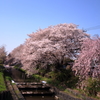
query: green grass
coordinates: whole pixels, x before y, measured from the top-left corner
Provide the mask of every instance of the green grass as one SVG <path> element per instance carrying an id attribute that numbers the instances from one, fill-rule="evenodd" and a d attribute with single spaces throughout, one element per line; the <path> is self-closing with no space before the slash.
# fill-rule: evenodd
<path id="1" fill-rule="evenodd" d="M 6 86 L 4 80 L 3 74 L 4 73 L 0 72 L 0 92 L 8 90 L 6 88 Z"/>
<path id="2" fill-rule="evenodd" d="M 11 82 L 12 78 L 9 76 L 5 76 L 5 78 L 8 82 L 9 79 Z"/>
<path id="3" fill-rule="evenodd" d="M 26 71 L 25 70 L 21 68 L 16 65 L 15 67 L 14 65 L 14 68 L 20 71 L 25 73 Z"/>
<path id="4" fill-rule="evenodd" d="M 32 76 L 38 81 L 45 81 L 50 82 L 52 80 L 49 78 L 43 77 L 39 75 L 36 74 Z"/>
<path id="5" fill-rule="evenodd" d="M 84 96 L 80 93 L 75 94 L 75 92 L 73 92 L 68 89 L 67 88 L 64 92 L 73 97 L 76 98 L 84 100 L 86 100 L 86 97 Z"/>
<path id="6" fill-rule="evenodd" d="M 49 84 L 56 87 L 61 90 L 64 90 L 66 88 L 62 86 L 61 87 L 61 82 L 53 79 L 52 78 L 48 78 L 35 74 L 34 73 L 33 78 L 37 81 L 45 81 Z"/>
<path id="7" fill-rule="evenodd" d="M 3 64 L 0 64 L 0 72 L 3 72 L 4 71 L 4 67 Z"/>
<path id="8" fill-rule="evenodd" d="M 88 95 L 92 96 L 96 96 L 97 92 L 100 92 L 100 80 L 95 78 L 94 79 L 90 78 L 88 78 L 87 83 L 86 91 Z"/>

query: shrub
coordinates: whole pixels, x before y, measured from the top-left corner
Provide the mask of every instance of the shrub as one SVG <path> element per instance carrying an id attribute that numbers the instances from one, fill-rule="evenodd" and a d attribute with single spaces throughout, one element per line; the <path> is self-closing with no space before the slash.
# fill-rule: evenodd
<path id="1" fill-rule="evenodd" d="M 95 79 L 89 78 L 87 81 L 86 91 L 88 95 L 95 96 L 97 95 L 97 92 L 100 92 L 100 80 L 99 79 Z"/>
<path id="2" fill-rule="evenodd" d="M 5 78 L 6 80 L 10 80 L 11 82 L 12 78 L 10 76 L 6 76 Z"/>

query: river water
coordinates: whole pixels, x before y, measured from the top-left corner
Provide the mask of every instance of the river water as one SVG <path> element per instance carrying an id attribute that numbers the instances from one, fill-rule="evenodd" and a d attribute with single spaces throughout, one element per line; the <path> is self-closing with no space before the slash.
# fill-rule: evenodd
<path id="1" fill-rule="evenodd" d="M 26 100 L 55 100 L 54 96 L 24 96 Z"/>

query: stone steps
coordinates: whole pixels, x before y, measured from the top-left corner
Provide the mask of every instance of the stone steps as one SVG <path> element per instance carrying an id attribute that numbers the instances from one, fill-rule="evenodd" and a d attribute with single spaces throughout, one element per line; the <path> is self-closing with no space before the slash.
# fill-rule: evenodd
<path id="1" fill-rule="evenodd" d="M 55 93 L 49 92 L 38 92 L 26 91 L 28 92 L 23 92 L 21 93 L 25 95 L 25 94 L 29 95 L 27 94 L 31 95 L 29 94 L 34 95 L 53 95 Z"/>
<path id="2" fill-rule="evenodd" d="M 17 87 L 21 89 L 25 88 L 25 89 L 29 88 L 32 89 L 36 89 L 37 87 L 37 89 L 41 88 L 45 89 L 49 89 L 51 87 L 45 86 L 38 86 L 26 85 L 22 86 L 24 85 L 17 85 Z"/>

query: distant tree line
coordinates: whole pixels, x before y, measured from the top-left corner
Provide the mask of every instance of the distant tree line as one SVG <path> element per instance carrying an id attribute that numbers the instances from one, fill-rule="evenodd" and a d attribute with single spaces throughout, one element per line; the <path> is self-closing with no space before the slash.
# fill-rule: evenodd
<path id="1" fill-rule="evenodd" d="M 6 54 L 7 54 L 4 46 L 1 46 L 0 49 L 0 64 L 3 64 L 6 58 Z"/>

